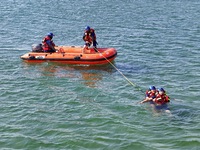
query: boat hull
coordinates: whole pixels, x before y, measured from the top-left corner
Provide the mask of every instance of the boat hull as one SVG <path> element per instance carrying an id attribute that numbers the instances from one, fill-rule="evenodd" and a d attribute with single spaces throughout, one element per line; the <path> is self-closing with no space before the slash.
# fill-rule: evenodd
<path id="1" fill-rule="evenodd" d="M 23 55 L 21 57 L 24 61 L 31 62 L 42 62 L 49 61 L 56 62 L 60 62 L 68 64 L 80 64 L 91 65 L 102 64 L 106 64 L 112 61 L 116 58 L 117 54 L 117 51 L 113 48 L 102 48 L 92 49 L 94 48 L 84 49 L 83 47 L 69 46 L 59 46 L 55 48 L 59 51 L 53 53 L 39 52 L 30 52 Z"/>

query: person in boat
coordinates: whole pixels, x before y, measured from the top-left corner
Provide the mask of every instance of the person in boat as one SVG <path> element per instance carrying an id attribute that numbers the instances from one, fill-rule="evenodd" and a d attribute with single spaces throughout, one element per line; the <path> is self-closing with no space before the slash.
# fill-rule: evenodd
<path id="1" fill-rule="evenodd" d="M 91 26 L 86 26 L 83 37 L 83 39 L 85 42 L 85 43 L 84 47 L 87 48 L 91 46 L 92 44 L 94 48 L 97 48 L 98 42 L 97 44 L 95 30 L 91 28 L 89 27 Z"/>
<path id="2" fill-rule="evenodd" d="M 44 52 L 56 52 L 55 45 L 52 39 L 53 39 L 54 34 L 52 33 L 48 33 L 44 38 L 42 42 L 42 47 Z"/>
<path id="3" fill-rule="evenodd" d="M 170 111 L 167 104 L 168 103 L 170 102 L 170 98 L 166 93 L 166 92 L 163 88 L 159 88 L 158 91 L 158 92 L 155 97 L 156 98 L 151 99 L 149 98 L 144 100 L 139 103 L 143 104 L 141 103 L 151 102 L 151 104 L 155 104 L 151 106 L 154 106 L 155 110 L 159 110 L 164 109 L 165 111 L 170 113 Z"/>

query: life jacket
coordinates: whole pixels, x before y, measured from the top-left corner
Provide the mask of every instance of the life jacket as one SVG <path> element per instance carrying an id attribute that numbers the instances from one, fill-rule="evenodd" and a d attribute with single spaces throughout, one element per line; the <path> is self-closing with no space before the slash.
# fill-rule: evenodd
<path id="1" fill-rule="evenodd" d="M 169 96 L 168 96 L 165 94 L 162 95 L 158 94 L 155 99 L 154 102 L 159 105 L 162 105 L 167 103 L 171 101 L 170 100 Z"/>
<path id="2" fill-rule="evenodd" d="M 88 42 L 92 43 L 92 41 L 96 41 L 96 37 L 95 30 L 91 28 L 89 31 L 85 30 L 84 33 L 83 39 L 84 41 L 88 41 Z"/>
<path id="3" fill-rule="evenodd" d="M 153 99 L 157 97 L 156 96 L 157 91 L 153 92 L 151 90 L 147 90 L 146 93 L 146 97 L 153 98 Z"/>
<path id="4" fill-rule="evenodd" d="M 85 42 L 89 42 L 90 45 L 93 41 L 92 37 L 91 37 L 90 33 L 85 33 L 85 36 L 84 34 L 83 39 Z"/>
<path id="5" fill-rule="evenodd" d="M 50 43 L 54 48 L 55 45 L 52 39 L 48 36 L 44 37 L 44 38 L 42 42 L 42 46 L 44 51 L 45 51 L 51 50 L 51 46 L 50 48 L 49 45 L 48 46 L 47 41 L 51 40 L 50 41 Z"/>

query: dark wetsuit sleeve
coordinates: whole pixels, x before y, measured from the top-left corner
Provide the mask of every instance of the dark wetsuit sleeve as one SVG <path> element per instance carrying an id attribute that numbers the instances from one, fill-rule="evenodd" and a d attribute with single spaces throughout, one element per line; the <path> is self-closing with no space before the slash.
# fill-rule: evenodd
<path id="1" fill-rule="evenodd" d="M 50 42 L 52 41 L 48 40 L 46 42 L 48 45 L 52 43 Z"/>

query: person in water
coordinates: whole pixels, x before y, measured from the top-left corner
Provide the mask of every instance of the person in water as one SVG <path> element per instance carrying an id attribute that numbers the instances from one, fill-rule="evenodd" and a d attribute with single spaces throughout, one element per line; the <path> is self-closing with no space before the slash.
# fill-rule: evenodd
<path id="1" fill-rule="evenodd" d="M 170 113 L 170 111 L 167 104 L 168 103 L 170 102 L 170 97 L 168 96 L 163 88 L 159 88 L 158 91 L 158 93 L 149 98 L 150 97 L 145 98 L 144 100 L 139 103 L 143 104 L 142 103 L 150 102 L 155 109 L 158 110 L 164 109 L 166 112 Z"/>
<path id="2" fill-rule="evenodd" d="M 85 42 L 84 48 L 85 47 L 87 50 L 89 46 L 90 47 L 92 44 L 95 49 L 96 49 L 98 44 L 96 40 L 96 36 L 95 31 L 94 29 L 90 28 L 90 26 L 86 26 L 85 30 L 84 31 L 83 39 Z"/>
<path id="3" fill-rule="evenodd" d="M 46 52 L 56 52 L 55 45 L 52 39 L 53 39 L 54 34 L 52 33 L 48 33 L 44 38 L 42 42 L 42 47 L 45 53 Z"/>
<path id="4" fill-rule="evenodd" d="M 158 92 L 155 86 L 150 86 L 148 90 L 146 91 L 145 96 L 146 94 L 145 100 L 150 101 L 154 99 L 155 97 L 156 99 L 156 94 L 157 96 Z"/>

